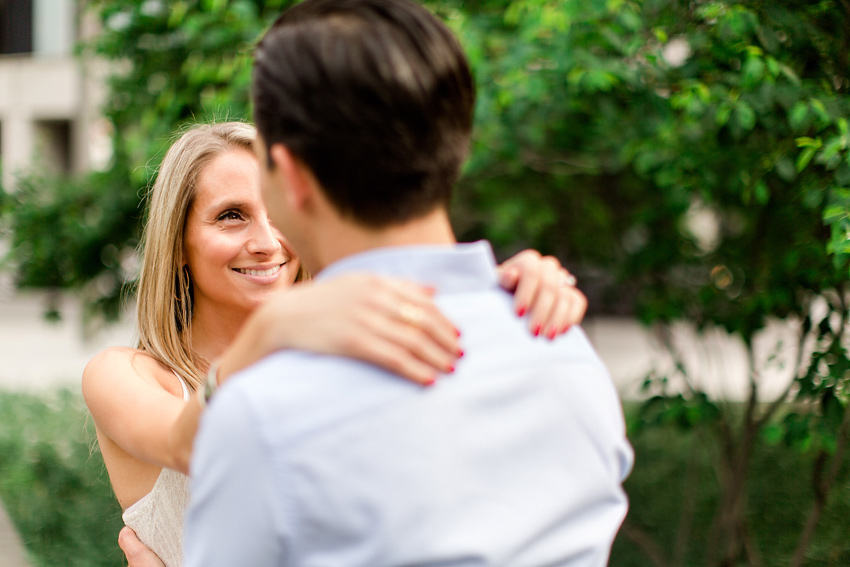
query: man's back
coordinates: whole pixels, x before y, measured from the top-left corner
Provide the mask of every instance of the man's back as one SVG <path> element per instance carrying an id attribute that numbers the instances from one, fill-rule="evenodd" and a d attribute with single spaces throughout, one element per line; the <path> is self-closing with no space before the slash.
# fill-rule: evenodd
<path id="1" fill-rule="evenodd" d="M 188 550 L 189 564 L 378 566 L 387 565 L 606 565 L 610 545 L 627 508 L 620 484 L 631 466 L 632 453 L 625 439 L 620 405 L 610 379 L 579 328 L 558 340 L 533 339 L 512 311 L 510 298 L 498 289 L 486 247 L 480 244 L 456 247 L 386 250 L 355 257 L 329 269 L 328 273 L 365 269 L 434 282 L 440 308 L 460 328 L 466 353 L 454 374 L 443 378 L 433 387 L 424 390 L 368 365 L 337 358 L 285 352 L 269 358 L 230 383 L 206 419 L 193 464 L 193 507 L 187 539 L 211 529 L 204 518 L 218 518 L 229 540 Z M 233 460 L 223 465 L 216 454 L 234 452 Z"/>

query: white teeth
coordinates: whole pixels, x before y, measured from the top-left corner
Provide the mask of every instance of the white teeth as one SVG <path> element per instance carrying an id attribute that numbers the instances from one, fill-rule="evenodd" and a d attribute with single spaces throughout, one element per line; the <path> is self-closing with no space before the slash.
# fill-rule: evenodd
<path id="1" fill-rule="evenodd" d="M 281 269 L 282 265 L 279 265 L 272 268 L 265 270 L 243 269 L 235 269 L 237 272 L 248 275 L 266 277 L 271 276 L 275 274 Z"/>

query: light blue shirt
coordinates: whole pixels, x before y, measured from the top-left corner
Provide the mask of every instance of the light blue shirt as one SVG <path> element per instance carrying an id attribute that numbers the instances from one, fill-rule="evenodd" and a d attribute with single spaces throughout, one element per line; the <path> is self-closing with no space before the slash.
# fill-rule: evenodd
<path id="1" fill-rule="evenodd" d="M 441 377 L 433 387 L 422 388 L 374 366 L 343 358 L 287 351 L 271 355 L 227 382 L 204 415 L 192 459 L 191 503 L 184 532 L 187 567 L 248 566 L 348 567 L 433 566 L 538 566 L 601 567 L 607 564 L 611 544 L 627 510 L 627 501 L 621 485 L 632 465 L 633 455 L 625 436 L 621 406 L 607 372 L 579 327 L 554 341 L 531 336 L 526 321 L 514 315 L 511 296 L 499 288 L 492 253 L 486 242 L 472 244 L 379 249 L 349 257 L 325 269 L 320 280 L 356 270 L 390 274 L 437 287 L 439 308 L 459 327 L 464 355 L 453 374 Z"/>

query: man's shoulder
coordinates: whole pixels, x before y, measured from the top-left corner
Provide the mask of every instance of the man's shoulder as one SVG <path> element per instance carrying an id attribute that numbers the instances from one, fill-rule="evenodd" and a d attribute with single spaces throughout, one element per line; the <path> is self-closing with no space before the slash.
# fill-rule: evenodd
<path id="1" fill-rule="evenodd" d="M 260 397 L 283 395 L 293 398 L 308 396 L 327 395 L 339 388 L 340 384 L 385 381 L 389 383 L 403 382 L 394 375 L 376 366 L 350 358 L 299 351 L 281 351 L 268 356 L 233 376 L 226 386 L 241 390 L 243 395 L 256 394 Z"/>
<path id="2" fill-rule="evenodd" d="M 375 366 L 347 358 L 294 351 L 285 351 L 271 355 L 232 377 L 216 396 L 223 398 L 234 398 L 252 416 L 261 432 L 272 437 L 275 444 L 293 443 L 312 432 L 340 422 L 355 414 L 384 405 L 413 394 L 420 387 Z"/>

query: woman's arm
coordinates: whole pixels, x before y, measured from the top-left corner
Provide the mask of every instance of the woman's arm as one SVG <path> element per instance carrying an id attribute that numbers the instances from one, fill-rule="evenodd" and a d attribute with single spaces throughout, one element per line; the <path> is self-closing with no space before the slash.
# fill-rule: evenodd
<path id="1" fill-rule="evenodd" d="M 186 472 L 188 467 L 179 453 L 170 445 L 175 426 L 184 414 L 196 408 L 195 423 L 200 409 L 195 401 L 188 403 L 183 400 L 179 382 L 171 371 L 144 352 L 128 348 L 110 348 L 96 355 L 85 368 L 82 379 L 82 392 L 95 423 L 102 451 L 109 467 L 111 481 L 120 500 L 135 501 L 133 488 L 122 489 L 120 482 L 125 479 L 130 487 L 135 484 L 134 472 L 142 473 L 138 460 L 156 467 L 166 467 Z"/>
<path id="2" fill-rule="evenodd" d="M 460 353 L 457 330 L 436 308 L 430 298 L 434 291 L 411 283 L 368 275 L 349 275 L 318 285 L 300 285 L 277 294 L 251 316 L 221 357 L 218 378 L 220 383 L 234 372 L 277 350 L 289 348 L 354 357 L 383 366 L 415 382 L 431 384 L 439 373 L 450 372 Z M 177 380 L 169 370 L 145 353 L 132 349 L 112 348 L 91 359 L 84 372 L 82 384 L 84 397 L 94 419 L 105 455 L 110 449 L 102 445 L 113 443 L 136 460 L 188 473 L 192 445 L 203 406 L 201 390 L 187 403 L 181 399 Z M 398 309 L 403 305 L 418 312 L 416 325 L 410 324 Z"/>

